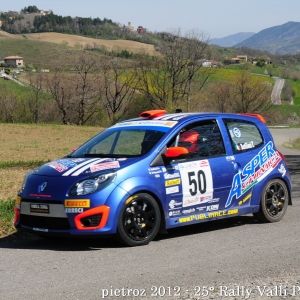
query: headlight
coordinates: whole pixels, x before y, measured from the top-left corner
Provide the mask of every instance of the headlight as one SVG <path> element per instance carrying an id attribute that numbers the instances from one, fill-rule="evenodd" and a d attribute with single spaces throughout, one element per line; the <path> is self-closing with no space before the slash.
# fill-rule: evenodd
<path id="1" fill-rule="evenodd" d="M 116 173 L 109 173 L 107 174 L 103 174 L 93 177 L 86 179 L 76 183 L 71 189 L 69 193 L 70 196 L 83 195 L 85 195 L 93 193 L 98 191 L 104 188 L 108 185 L 115 179 L 116 175 Z"/>

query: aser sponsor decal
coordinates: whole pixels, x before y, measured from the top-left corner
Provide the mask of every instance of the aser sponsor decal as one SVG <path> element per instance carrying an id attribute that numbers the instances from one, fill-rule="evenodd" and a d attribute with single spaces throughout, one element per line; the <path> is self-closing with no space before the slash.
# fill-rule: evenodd
<path id="1" fill-rule="evenodd" d="M 278 151 L 274 150 L 272 141 L 271 141 L 248 163 L 247 163 L 241 172 L 236 174 L 233 179 L 232 185 L 225 207 L 227 207 L 231 204 L 234 197 L 237 199 L 243 195 L 255 185 L 262 180 L 276 168 L 282 159 Z"/>
<path id="2" fill-rule="evenodd" d="M 105 162 L 96 164 L 91 166 L 90 169 L 91 172 L 94 173 L 92 172 L 97 172 L 102 170 L 118 168 L 120 167 L 120 165 L 118 161 L 108 161 L 110 162 Z"/>

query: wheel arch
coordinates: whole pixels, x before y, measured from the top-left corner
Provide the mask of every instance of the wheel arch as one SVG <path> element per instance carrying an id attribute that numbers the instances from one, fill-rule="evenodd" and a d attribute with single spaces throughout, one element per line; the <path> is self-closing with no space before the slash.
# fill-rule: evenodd
<path id="1" fill-rule="evenodd" d="M 271 178 L 265 178 L 267 179 L 263 181 L 261 186 L 258 188 L 259 187 L 254 187 L 255 191 L 259 191 L 259 193 L 257 193 L 257 199 L 259 199 L 257 204 L 260 204 L 260 200 L 262 196 L 264 187 L 272 180 L 276 179 L 280 180 L 284 182 L 287 188 L 288 192 L 288 205 L 292 205 L 291 188 L 290 181 L 288 180 L 284 177 L 279 176 L 275 176 Z"/>
<path id="2" fill-rule="evenodd" d="M 160 227 L 159 232 L 164 232 L 166 229 L 166 219 L 163 204 L 160 199 L 158 195 L 151 191 L 146 189 L 142 189 L 134 191 L 134 193 L 130 193 L 130 197 L 132 197 L 135 195 L 143 193 L 152 196 L 158 205 L 159 206 L 161 218 L 160 223 Z"/>

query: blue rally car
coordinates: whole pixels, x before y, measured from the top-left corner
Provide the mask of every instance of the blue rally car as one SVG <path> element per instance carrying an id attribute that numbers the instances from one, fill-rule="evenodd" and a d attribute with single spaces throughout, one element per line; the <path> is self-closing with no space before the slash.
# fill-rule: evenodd
<path id="1" fill-rule="evenodd" d="M 128 246 L 135 246 L 148 244 L 160 230 L 164 231 L 170 228 L 252 213 L 263 222 L 276 222 L 282 219 L 291 201 L 291 180 L 284 156 L 276 148 L 272 137 L 262 117 L 254 114 L 188 113 L 167 114 L 162 110 L 153 110 L 141 113 L 138 118 L 120 122 L 98 134 L 67 156 L 48 163 L 28 173 L 18 194 L 15 209 L 15 226 L 41 235 L 102 236 L 114 235 L 120 242 Z"/>

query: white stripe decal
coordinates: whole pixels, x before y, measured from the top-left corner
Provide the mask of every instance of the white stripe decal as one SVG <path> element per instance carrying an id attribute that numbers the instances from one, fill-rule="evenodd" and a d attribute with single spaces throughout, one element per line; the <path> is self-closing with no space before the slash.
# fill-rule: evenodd
<path id="1" fill-rule="evenodd" d="M 106 159 L 101 159 L 94 161 L 85 166 L 78 170 L 70 176 L 77 176 L 84 171 L 97 163 L 99 163 L 103 161 L 106 161 Z"/>
<path id="2" fill-rule="evenodd" d="M 63 176 L 67 176 L 78 169 L 87 164 L 90 164 L 91 160 L 93 162 L 97 160 L 99 160 L 99 158 L 93 158 L 95 159 L 84 161 L 84 162 L 80 164 L 75 167 L 72 168 L 63 174 L 61 175 Z"/>

